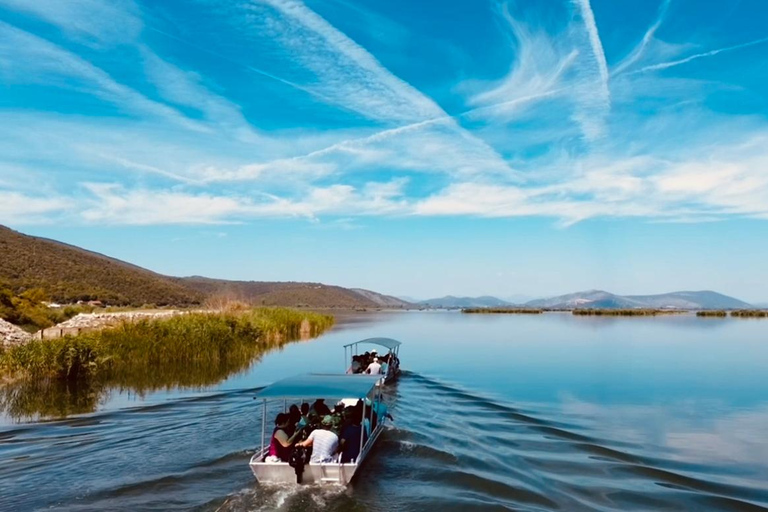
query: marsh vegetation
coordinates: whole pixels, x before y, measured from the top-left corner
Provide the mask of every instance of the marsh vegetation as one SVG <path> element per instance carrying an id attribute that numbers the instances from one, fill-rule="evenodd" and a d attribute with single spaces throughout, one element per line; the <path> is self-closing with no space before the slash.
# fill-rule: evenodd
<path id="1" fill-rule="evenodd" d="M 462 313 L 479 314 L 541 314 L 544 310 L 537 308 L 481 308 L 466 308 L 462 309 Z"/>
<path id="2" fill-rule="evenodd" d="M 572 311 L 572 315 L 585 316 L 652 316 L 678 314 L 683 314 L 687 312 L 679 310 L 669 310 L 642 308 L 637 308 L 635 309 L 576 309 Z"/>
<path id="3" fill-rule="evenodd" d="M 49 340 L 36 340 L 0 352 L 0 375 L 11 381 L 0 390 L 0 405 L 12 416 L 46 415 L 50 414 L 63 415 L 93 410 L 110 389 L 128 390 L 141 394 L 161 389 L 184 387 L 198 388 L 215 384 L 235 373 L 244 371 L 264 354 L 293 340 L 317 336 L 333 325 L 333 317 L 316 313 L 279 308 L 259 308 L 240 311 L 208 313 L 190 313 L 162 319 L 147 319 L 132 323 L 126 322 L 113 328 Z"/>
<path id="4" fill-rule="evenodd" d="M 768 310 L 736 310 L 731 312 L 731 317 L 750 318 L 768 318 Z"/>
<path id="5" fill-rule="evenodd" d="M 695 316 L 702 317 L 719 318 L 723 318 L 727 317 L 727 312 L 722 310 L 705 310 L 703 311 L 697 311 Z"/>

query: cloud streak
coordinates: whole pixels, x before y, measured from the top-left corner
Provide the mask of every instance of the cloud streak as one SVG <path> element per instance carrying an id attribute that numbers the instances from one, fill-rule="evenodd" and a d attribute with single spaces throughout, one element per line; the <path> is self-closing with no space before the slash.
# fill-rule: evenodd
<path id="1" fill-rule="evenodd" d="M 645 51 L 663 22 L 669 7 L 671 0 L 663 0 L 661 4 L 657 18 L 645 33 L 641 41 L 626 58 L 621 61 L 611 72 L 611 76 L 618 75 L 638 61 L 643 55 Z"/>
<path id="2" fill-rule="evenodd" d="M 762 44 L 768 42 L 768 37 L 766 37 L 741 44 L 717 49 L 693 55 L 685 58 L 646 66 L 638 70 L 632 72 L 631 74 L 645 73 L 647 72 L 663 70 L 681 65 L 700 59 L 714 56 L 723 53 L 746 48 Z"/>

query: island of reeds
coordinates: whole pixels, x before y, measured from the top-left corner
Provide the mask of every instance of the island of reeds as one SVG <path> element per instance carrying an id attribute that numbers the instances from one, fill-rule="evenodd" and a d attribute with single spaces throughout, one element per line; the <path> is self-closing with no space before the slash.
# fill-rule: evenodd
<path id="1" fill-rule="evenodd" d="M 537 308 L 487 308 L 479 307 L 477 308 L 467 308 L 461 309 L 462 313 L 477 314 L 541 314 L 544 310 Z"/>
<path id="2" fill-rule="evenodd" d="M 581 309 L 574 309 L 572 312 L 573 315 L 582 316 L 654 316 L 686 313 L 684 312 L 686 311 L 676 310 L 641 308 L 629 309 L 594 309 L 585 308 Z"/>
<path id="3" fill-rule="evenodd" d="M 61 416 L 92 411 L 112 389 L 129 390 L 141 394 L 155 390 L 179 387 L 201 387 L 215 384 L 235 373 L 244 371 L 264 354 L 291 341 L 317 336 L 334 324 L 333 316 L 282 308 L 258 308 L 239 311 L 183 313 L 169 318 L 146 319 L 135 322 L 125 322 L 115 327 L 54 339 L 33 340 L 28 343 L 0 350 L 0 377 L 7 382 L 0 389 L 0 407 L 13 417 L 42 416 Z"/>
<path id="4" fill-rule="evenodd" d="M 697 317 L 720 318 L 725 318 L 729 315 L 726 311 L 720 310 L 704 310 L 702 311 L 697 311 L 696 314 Z"/>
<path id="5" fill-rule="evenodd" d="M 730 312 L 730 317 L 743 318 L 768 318 L 768 310 L 735 310 Z M 723 310 L 706 310 L 704 311 L 699 311 L 695 314 L 700 317 L 712 317 L 723 318 L 727 317 L 729 313 Z"/>
<path id="6" fill-rule="evenodd" d="M 768 318 L 768 310 L 735 310 L 731 312 L 731 317 L 750 318 Z"/>

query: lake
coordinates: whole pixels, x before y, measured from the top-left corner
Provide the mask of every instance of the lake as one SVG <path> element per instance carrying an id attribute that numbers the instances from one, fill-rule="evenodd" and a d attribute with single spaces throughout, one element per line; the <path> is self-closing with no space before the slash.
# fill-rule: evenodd
<path id="1" fill-rule="evenodd" d="M 5 417 L 0 422 L 0 509 L 7 510 L 302 510 L 762 510 L 768 507 L 768 320 L 704 319 L 689 315 L 634 318 L 575 317 L 564 312 L 539 315 L 468 315 L 455 312 L 382 312 L 340 315 L 338 326 L 317 340 L 293 343 L 260 359 L 247 370 L 207 389 L 173 389 L 139 396 L 129 390 L 113 390 L 99 399 L 98 411 L 62 419 Z M 401 339 L 402 377 L 387 390 L 394 420 L 349 488 L 259 486 L 250 472 L 247 461 L 260 441 L 261 409 L 253 398 L 255 389 L 287 375 L 311 371 L 336 373 L 345 369 L 342 345 L 371 335 Z"/>

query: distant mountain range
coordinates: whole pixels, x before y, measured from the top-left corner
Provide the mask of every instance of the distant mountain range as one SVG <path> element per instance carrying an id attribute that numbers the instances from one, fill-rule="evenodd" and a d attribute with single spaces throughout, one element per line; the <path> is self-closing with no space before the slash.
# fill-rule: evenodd
<path id="1" fill-rule="evenodd" d="M 5 287 L 18 293 L 31 288 L 42 288 L 54 302 L 71 303 L 81 300 L 98 300 L 108 305 L 137 306 L 152 304 L 159 306 L 190 306 L 203 304 L 213 298 L 228 298 L 260 305 L 360 308 L 395 307 L 408 307 L 412 304 L 396 298 L 361 289 L 352 289 L 318 283 L 285 282 L 232 281 L 194 276 L 181 278 L 165 276 L 110 257 L 56 241 L 22 234 L 0 225 L 0 288 Z"/>
<path id="2" fill-rule="evenodd" d="M 731 309 L 752 308 L 750 304 L 735 298 L 712 291 L 683 291 L 654 295 L 634 295 L 622 296 L 599 290 L 590 290 L 544 299 L 533 300 L 526 303 L 527 307 L 558 309 L 591 308 L 644 308 L 709 309 Z"/>
<path id="3" fill-rule="evenodd" d="M 490 296 L 470 297 L 457 297 L 448 295 L 444 297 L 429 299 L 417 302 L 418 305 L 436 308 L 458 308 L 481 307 L 500 307 L 512 305 L 511 303 L 495 297 Z"/>
<path id="4" fill-rule="evenodd" d="M 0 225 L 0 285 L 19 293 L 30 288 L 43 288 L 54 302 L 70 303 L 80 300 L 98 300 L 110 305 L 131 305 L 184 306 L 204 304 L 214 298 L 224 297 L 259 305 L 359 308 L 405 308 L 417 306 L 439 308 L 495 307 L 512 306 L 514 302 L 490 296 L 472 297 L 449 296 L 414 302 L 362 289 L 335 286 L 318 283 L 290 282 L 235 281 L 198 277 L 170 277 L 106 256 L 52 240 L 25 235 Z M 529 307 L 562 309 L 585 308 L 668 308 L 691 309 L 738 309 L 753 307 L 746 302 L 711 291 L 685 291 L 654 295 L 636 295 L 622 296 L 599 290 L 590 290 L 551 298 L 528 301 L 524 305 Z"/>

